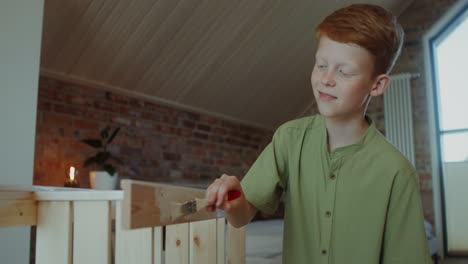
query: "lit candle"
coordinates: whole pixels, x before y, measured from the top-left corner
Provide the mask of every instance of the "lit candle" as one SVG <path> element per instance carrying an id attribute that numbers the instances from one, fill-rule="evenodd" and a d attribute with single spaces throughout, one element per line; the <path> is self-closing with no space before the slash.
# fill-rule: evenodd
<path id="1" fill-rule="evenodd" d="M 73 182 L 75 177 L 75 168 L 72 166 L 71 165 L 69 174 L 70 180 L 71 181 Z"/>
<path id="2" fill-rule="evenodd" d="M 75 178 L 76 172 L 75 167 L 71 166 L 69 170 L 69 173 L 64 185 L 64 187 L 74 187 L 78 188 L 79 186 L 78 180 L 76 179 Z"/>

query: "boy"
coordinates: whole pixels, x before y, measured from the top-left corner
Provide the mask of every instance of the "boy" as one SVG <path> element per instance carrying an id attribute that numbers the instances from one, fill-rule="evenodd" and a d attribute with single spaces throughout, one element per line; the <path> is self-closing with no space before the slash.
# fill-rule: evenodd
<path id="1" fill-rule="evenodd" d="M 315 263 L 357 263 L 361 264 L 382 263 L 420 264 L 430 263 L 416 171 L 397 149 L 389 143 L 365 114 L 366 108 L 372 97 L 382 95 L 390 82 L 389 74 L 400 52 L 403 40 L 403 33 L 394 16 L 377 5 L 357 4 L 336 11 L 324 19 L 317 28 L 318 47 L 311 79 L 312 88 L 320 114 L 288 122 L 277 129 L 270 144 L 266 147 L 240 183 L 237 177 L 224 175 L 207 188 L 207 198 L 213 207 L 225 210 L 228 221 L 235 227 L 246 226 L 258 210 L 274 212 L 279 202 L 281 194 L 285 192 L 285 208 L 283 248 L 283 264 Z M 231 202 L 225 199 L 228 190 L 239 190 L 244 194 Z"/>

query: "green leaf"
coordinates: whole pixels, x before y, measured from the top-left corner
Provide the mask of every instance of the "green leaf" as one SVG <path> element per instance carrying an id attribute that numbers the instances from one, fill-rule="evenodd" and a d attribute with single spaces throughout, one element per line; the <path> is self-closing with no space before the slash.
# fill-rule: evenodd
<path id="1" fill-rule="evenodd" d="M 107 144 L 111 143 L 120 130 L 120 127 L 117 127 L 107 141 L 106 145 Z"/>
<path id="2" fill-rule="evenodd" d="M 105 139 L 109 136 L 109 133 L 110 127 L 108 126 L 102 130 L 101 132 L 101 136 L 104 140 Z"/>
<path id="3" fill-rule="evenodd" d="M 87 167 L 92 164 L 95 163 L 97 163 L 97 161 L 96 157 L 91 157 L 87 159 L 86 159 L 83 166 L 86 167 Z"/>
<path id="4" fill-rule="evenodd" d="M 105 163 L 107 160 L 111 155 L 111 153 L 107 151 L 101 151 L 96 154 L 96 158 L 98 163 L 101 164 Z"/>
<path id="5" fill-rule="evenodd" d="M 107 173 L 108 171 L 109 175 L 113 176 L 115 174 L 116 170 L 113 165 L 106 163 L 107 164 L 103 164 L 103 168 Z"/>
<path id="6" fill-rule="evenodd" d="M 90 146 L 96 148 L 101 148 L 103 146 L 101 141 L 96 139 L 83 139 L 85 140 L 80 140 L 84 143 L 85 143 Z"/>

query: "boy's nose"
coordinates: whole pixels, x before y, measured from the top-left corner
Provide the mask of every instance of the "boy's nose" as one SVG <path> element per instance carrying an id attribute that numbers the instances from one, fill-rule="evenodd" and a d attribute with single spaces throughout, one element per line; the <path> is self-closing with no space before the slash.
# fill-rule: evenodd
<path id="1" fill-rule="evenodd" d="M 330 86 L 335 86 L 335 77 L 332 71 L 325 71 L 322 76 L 322 80 L 321 80 L 323 85 Z"/>

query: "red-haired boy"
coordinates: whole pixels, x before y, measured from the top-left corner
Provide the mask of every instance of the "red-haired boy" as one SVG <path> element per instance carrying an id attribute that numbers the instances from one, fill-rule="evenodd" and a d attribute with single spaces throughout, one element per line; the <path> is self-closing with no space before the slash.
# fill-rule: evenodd
<path id="1" fill-rule="evenodd" d="M 338 10 L 325 18 L 317 28 L 318 47 L 311 79 L 312 88 L 320 114 L 287 122 L 277 129 L 270 144 L 265 148 L 241 182 L 234 176 L 223 175 L 207 188 L 207 197 L 214 207 L 225 210 L 228 221 L 236 227 L 247 225 L 258 210 L 274 212 L 284 191 L 285 197 L 283 263 L 290 264 L 308 263 L 359 264 L 383 263 L 420 264 L 431 263 L 425 234 L 423 214 L 416 171 L 409 161 L 379 133 L 371 119 L 364 114 L 371 98 L 384 94 L 390 81 L 389 74 L 401 50 L 403 39 L 403 31 L 392 14 L 379 6 L 364 4 L 356 4 Z M 232 201 L 226 201 L 226 193 L 230 190 L 240 190 L 243 195 Z"/>

